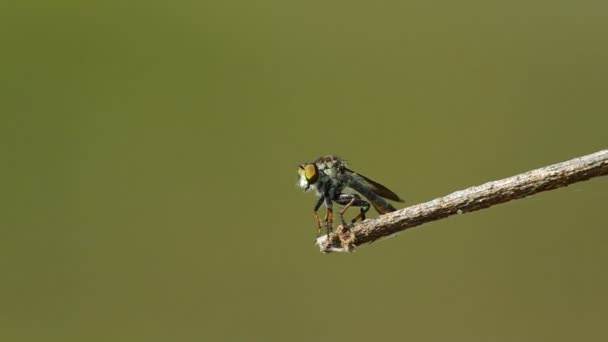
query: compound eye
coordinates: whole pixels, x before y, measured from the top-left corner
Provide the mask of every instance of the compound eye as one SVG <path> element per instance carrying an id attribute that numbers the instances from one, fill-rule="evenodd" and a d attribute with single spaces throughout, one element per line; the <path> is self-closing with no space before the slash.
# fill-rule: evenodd
<path id="1" fill-rule="evenodd" d="M 304 173 L 305 177 L 310 184 L 314 184 L 317 181 L 318 177 L 318 172 L 317 168 L 315 164 L 308 164 L 303 167 L 304 169 Z"/>

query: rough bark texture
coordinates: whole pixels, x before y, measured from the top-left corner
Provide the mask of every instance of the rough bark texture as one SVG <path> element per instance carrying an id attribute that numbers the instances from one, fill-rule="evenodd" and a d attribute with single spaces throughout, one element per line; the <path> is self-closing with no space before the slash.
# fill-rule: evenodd
<path id="1" fill-rule="evenodd" d="M 390 236 L 406 229 L 418 226 L 422 224 L 455 215 L 487 208 L 494 205 L 525 197 L 540 192 L 555 189 L 592 178 L 608 174 L 608 150 L 604 150 L 560 163 L 544 167 L 504 179 L 490 182 L 452 193 L 446 196 L 389 213 L 372 220 L 367 220 L 350 229 L 339 227 L 336 232 L 329 236 L 329 243 L 326 236 L 320 237 L 317 242 L 322 252 L 349 251 L 357 246 Z"/>

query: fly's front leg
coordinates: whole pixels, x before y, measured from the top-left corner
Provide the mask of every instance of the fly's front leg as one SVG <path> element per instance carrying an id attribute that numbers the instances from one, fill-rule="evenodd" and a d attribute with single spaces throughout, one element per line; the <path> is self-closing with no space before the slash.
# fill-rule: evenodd
<path id="1" fill-rule="evenodd" d="M 318 211 L 321 205 L 324 201 L 324 197 L 320 197 L 314 208 L 314 217 L 315 215 L 318 230 L 317 231 L 317 239 L 320 235 L 321 229 L 322 229 L 321 222 L 320 217 L 319 219 Z"/>

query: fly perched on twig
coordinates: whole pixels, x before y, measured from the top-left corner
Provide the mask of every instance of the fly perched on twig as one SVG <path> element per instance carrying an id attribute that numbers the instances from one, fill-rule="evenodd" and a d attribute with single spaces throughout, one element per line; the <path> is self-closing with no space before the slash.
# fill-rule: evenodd
<path id="1" fill-rule="evenodd" d="M 298 185 L 305 191 L 312 189 L 316 192 L 318 200 L 314 208 L 314 213 L 318 227 L 317 236 L 319 236 L 322 228 L 318 212 L 322 203 L 327 209 L 325 223 L 327 234 L 331 233 L 333 229 L 333 201 L 344 206 L 339 212 L 340 219 L 344 227 L 346 224 L 343 215 L 350 206 L 360 207 L 360 212 L 350 223 L 354 223 L 358 220 L 363 221 L 371 203 L 379 214 L 383 214 L 397 210 L 385 199 L 401 202 L 405 202 L 399 196 L 384 186 L 368 178 L 349 169 L 344 161 L 332 154 L 318 158 L 315 162 L 301 164 L 298 171 L 299 177 Z M 344 192 L 348 188 L 356 190 L 359 194 L 353 194 Z M 360 194 L 368 200 L 362 200 Z"/>

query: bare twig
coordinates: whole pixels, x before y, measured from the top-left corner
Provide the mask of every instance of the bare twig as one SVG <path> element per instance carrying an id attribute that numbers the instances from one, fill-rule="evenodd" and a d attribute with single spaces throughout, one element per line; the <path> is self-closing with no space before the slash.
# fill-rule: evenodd
<path id="1" fill-rule="evenodd" d="M 322 252 L 349 251 L 355 247 L 383 238 L 389 237 L 406 229 L 418 226 L 422 224 L 455 215 L 487 208 L 494 205 L 525 197 L 539 192 L 546 191 L 566 186 L 573 183 L 608 174 L 608 150 L 604 150 L 560 163 L 544 167 L 504 179 L 490 182 L 463 190 L 426 202 L 395 211 L 371 220 L 367 220 L 351 229 L 341 227 L 327 239 L 327 235 L 320 237 L 317 242 Z"/>

